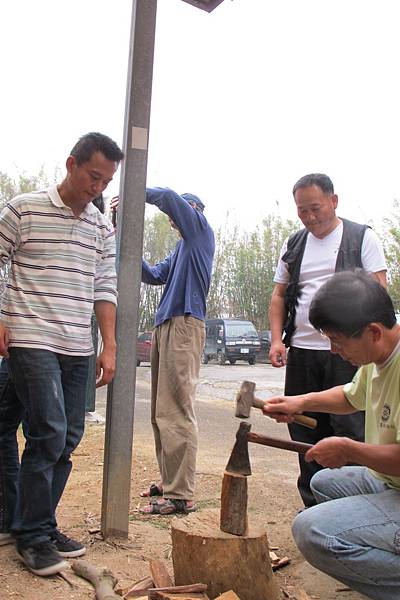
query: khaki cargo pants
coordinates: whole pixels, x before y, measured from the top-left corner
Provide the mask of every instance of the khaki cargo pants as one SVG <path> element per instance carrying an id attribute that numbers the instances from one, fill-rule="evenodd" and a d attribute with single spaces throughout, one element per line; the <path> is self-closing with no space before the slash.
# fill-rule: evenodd
<path id="1" fill-rule="evenodd" d="M 203 321 L 190 316 L 178 316 L 170 319 L 156 328 L 153 333 L 151 353 L 151 418 L 154 434 L 156 452 L 165 498 L 192 500 L 194 495 L 198 429 L 194 409 L 195 391 L 199 375 L 200 361 L 205 339 L 205 326 Z"/>

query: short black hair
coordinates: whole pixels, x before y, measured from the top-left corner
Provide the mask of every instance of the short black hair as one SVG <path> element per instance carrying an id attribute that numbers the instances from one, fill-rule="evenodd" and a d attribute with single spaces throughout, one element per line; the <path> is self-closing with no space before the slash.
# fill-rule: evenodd
<path id="1" fill-rule="evenodd" d="M 332 180 L 325 174 L 317 173 L 313 173 L 304 176 L 299 179 L 295 184 L 293 188 L 293 197 L 297 190 L 315 185 L 319 187 L 325 194 L 334 194 L 334 188 Z"/>
<path id="2" fill-rule="evenodd" d="M 392 329 L 397 322 L 392 301 L 386 290 L 378 281 L 361 269 L 354 271 L 345 271 L 334 274 L 316 293 L 311 303 L 309 313 L 309 319 L 314 328 L 318 330 L 340 333 L 348 337 L 359 337 L 367 325 L 374 322 L 380 323 L 388 329 Z"/>
<path id="3" fill-rule="evenodd" d="M 86 162 L 90 161 L 92 155 L 96 152 L 101 152 L 108 160 L 120 163 L 119 162 L 125 157 L 122 151 L 118 146 L 111 138 L 103 134 L 96 132 L 91 132 L 82 136 L 71 150 L 70 155 L 75 157 L 77 165 L 79 166 Z"/>

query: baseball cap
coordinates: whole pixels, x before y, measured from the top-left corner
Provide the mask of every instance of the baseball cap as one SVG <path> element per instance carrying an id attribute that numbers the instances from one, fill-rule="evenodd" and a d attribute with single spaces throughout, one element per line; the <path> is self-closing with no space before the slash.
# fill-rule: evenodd
<path id="1" fill-rule="evenodd" d="M 194 204 L 196 208 L 203 212 L 205 206 L 201 199 L 197 196 L 193 194 L 189 193 L 183 193 L 185 194 L 181 194 L 181 197 L 185 199 L 188 203 Z"/>

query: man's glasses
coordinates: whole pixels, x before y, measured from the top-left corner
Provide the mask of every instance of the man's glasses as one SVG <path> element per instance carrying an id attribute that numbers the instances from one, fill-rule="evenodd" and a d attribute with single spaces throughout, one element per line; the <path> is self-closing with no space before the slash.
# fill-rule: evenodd
<path id="1" fill-rule="evenodd" d="M 327 341 L 332 345 L 333 344 L 336 348 L 340 350 L 344 348 L 344 344 L 346 343 L 346 339 L 358 337 L 357 336 L 362 333 L 366 326 L 362 326 L 362 327 L 353 332 L 351 335 L 345 337 L 347 338 L 342 342 L 338 342 L 333 340 L 322 331 L 324 330 L 319 329 L 319 332 L 322 338 Z"/>

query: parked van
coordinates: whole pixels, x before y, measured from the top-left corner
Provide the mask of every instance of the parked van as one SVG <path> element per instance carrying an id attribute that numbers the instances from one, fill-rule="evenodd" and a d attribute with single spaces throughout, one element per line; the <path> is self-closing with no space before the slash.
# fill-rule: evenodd
<path id="1" fill-rule="evenodd" d="M 233 365 L 238 360 L 245 360 L 251 365 L 255 365 L 257 355 L 260 349 L 260 340 L 254 325 L 249 321 L 237 319 L 209 319 L 205 321 L 206 333 L 206 337 L 204 350 L 202 356 L 202 363 L 207 364 L 210 359 L 216 359 L 220 365 L 225 364 L 227 360 Z"/>

